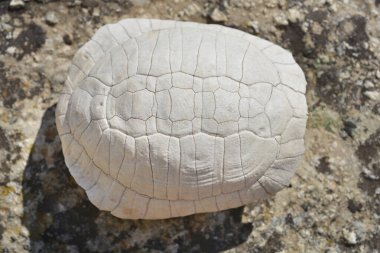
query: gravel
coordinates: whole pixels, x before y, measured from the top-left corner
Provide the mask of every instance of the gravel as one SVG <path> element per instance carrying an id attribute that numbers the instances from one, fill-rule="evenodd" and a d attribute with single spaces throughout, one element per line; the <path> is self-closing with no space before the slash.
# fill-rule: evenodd
<path id="1" fill-rule="evenodd" d="M 307 1 L 287 0 L 248 1 L 242 0 L 220 1 L 183 0 L 169 1 L 29 1 L 0 1 L 0 252 L 18 253 L 29 252 L 380 252 L 380 101 L 380 71 L 380 25 L 379 2 L 374 0 L 326 1 L 313 0 Z M 90 204 L 84 192 L 76 183 L 65 166 L 54 121 L 55 106 L 66 75 L 67 68 L 74 54 L 101 25 L 129 17 L 149 17 L 218 23 L 259 35 L 290 50 L 304 71 L 308 81 L 307 97 L 309 106 L 309 118 L 306 136 L 306 154 L 289 187 L 268 200 L 241 208 L 220 212 L 159 221 L 141 221 L 121 220 L 99 210 Z"/>
<path id="2" fill-rule="evenodd" d="M 51 26 L 55 26 L 59 21 L 59 20 L 55 11 L 48 11 L 45 15 L 45 21 L 47 24 Z"/>

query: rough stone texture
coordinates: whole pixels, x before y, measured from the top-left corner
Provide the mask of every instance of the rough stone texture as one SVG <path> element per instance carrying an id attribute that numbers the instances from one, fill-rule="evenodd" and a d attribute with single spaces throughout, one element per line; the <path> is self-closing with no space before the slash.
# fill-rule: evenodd
<path id="1" fill-rule="evenodd" d="M 66 164 L 78 184 L 84 188 L 91 202 L 100 209 L 107 211 L 120 218 L 143 219 L 157 219 L 189 215 L 195 213 L 219 211 L 255 202 L 271 195 L 288 185 L 303 156 L 307 109 L 305 94 L 306 81 L 302 71 L 289 52 L 270 42 L 237 30 L 217 25 L 207 25 L 198 23 L 151 19 L 125 19 L 115 23 L 101 27 L 89 42 L 79 49 L 74 58 L 61 96 L 56 109 L 56 123 Z"/>
<path id="2" fill-rule="evenodd" d="M 253 252 L 377 252 L 380 247 L 380 198 L 378 160 L 380 118 L 379 103 L 366 97 L 364 91 L 379 91 L 380 42 L 379 12 L 380 4 L 377 0 L 327 1 L 270 0 L 266 1 L 154 1 L 142 7 L 135 6 L 125 1 L 61 1 L 26 1 L 23 9 L 9 11 L 9 1 L 0 1 L 0 135 L 0 247 L 3 252 Z M 251 24 L 255 20 L 258 35 L 290 50 L 306 75 L 308 83 L 307 98 L 310 109 L 305 141 L 306 147 L 305 159 L 291 182 L 291 186 L 278 193 L 274 198 L 241 208 L 209 214 L 201 214 L 161 221 L 135 221 L 118 219 L 105 212 L 99 211 L 89 202 L 84 192 L 75 182 L 64 163 L 59 139 L 54 121 L 55 106 L 63 86 L 71 59 L 78 48 L 90 39 L 96 29 L 105 24 L 132 17 L 188 20 L 206 23 L 213 22 L 208 15 L 216 8 L 225 13 L 228 19 L 222 24 L 248 32 L 254 32 Z M 50 10 L 54 10 L 61 19 L 53 28 L 45 23 L 44 16 Z M 273 18 L 285 12 L 290 23 L 285 26 L 275 26 Z M 290 9 L 297 10 L 297 18 L 287 14 Z"/>

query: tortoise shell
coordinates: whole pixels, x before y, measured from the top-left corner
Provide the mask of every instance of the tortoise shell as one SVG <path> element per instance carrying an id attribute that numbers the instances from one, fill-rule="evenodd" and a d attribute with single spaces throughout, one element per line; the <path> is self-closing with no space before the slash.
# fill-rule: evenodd
<path id="1" fill-rule="evenodd" d="M 160 219 L 228 209 L 255 202 L 272 194 L 287 186 L 304 153 L 304 135 L 307 117 L 307 106 L 305 97 L 306 81 L 302 71 L 288 51 L 270 42 L 240 31 L 222 26 L 164 20 L 126 19 L 117 23 L 103 26 L 95 34 L 76 54 L 70 67 L 68 77 L 56 110 L 56 122 L 61 141 L 66 164 L 78 184 L 85 189 L 90 201 L 101 210 L 105 210 L 120 218 L 139 219 Z"/>

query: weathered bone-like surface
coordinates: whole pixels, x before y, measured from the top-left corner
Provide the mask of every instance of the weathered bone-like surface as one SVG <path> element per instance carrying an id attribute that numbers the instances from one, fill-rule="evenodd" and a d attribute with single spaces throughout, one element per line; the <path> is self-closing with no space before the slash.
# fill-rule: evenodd
<path id="1" fill-rule="evenodd" d="M 234 208 L 266 197 L 287 186 L 304 153 L 304 134 L 307 117 L 307 108 L 305 96 L 306 81 L 303 73 L 289 52 L 267 41 L 240 31 L 222 26 L 162 20 L 127 19 L 100 28 L 89 42 L 78 51 L 73 60 L 65 87 L 57 106 L 56 121 L 61 140 L 66 163 L 75 180 L 85 189 L 91 202 L 100 209 L 109 211 L 117 217 L 135 219 L 159 219 Z"/>

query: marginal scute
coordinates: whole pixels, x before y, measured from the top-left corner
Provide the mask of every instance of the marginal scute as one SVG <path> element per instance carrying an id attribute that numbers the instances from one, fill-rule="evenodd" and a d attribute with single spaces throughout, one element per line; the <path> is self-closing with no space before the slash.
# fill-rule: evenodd
<path id="1" fill-rule="evenodd" d="M 242 166 L 245 173 L 247 182 L 250 184 L 255 182 L 264 174 L 266 169 L 275 161 L 278 150 L 278 145 L 276 141 L 272 139 L 268 139 L 259 137 L 247 131 L 240 133 L 241 159 Z"/>
<path id="2" fill-rule="evenodd" d="M 124 28 L 125 32 L 130 38 L 134 38 L 139 36 L 140 34 L 141 36 L 141 31 L 137 23 L 136 19 L 124 19 L 117 23 L 119 24 Z"/>
<path id="3" fill-rule="evenodd" d="M 101 173 L 96 183 L 90 189 L 86 190 L 87 195 L 91 202 L 101 210 L 106 210 L 102 207 L 102 203 L 105 198 L 109 188 L 110 188 L 113 182 L 113 179 L 107 175 L 103 173 Z"/>
<path id="4" fill-rule="evenodd" d="M 240 80 L 242 79 L 244 66 L 243 65 L 244 60 L 247 49 L 249 47 L 249 43 L 246 41 L 233 36 L 229 36 L 225 35 L 224 37 L 225 41 L 226 67 L 226 76 L 235 80 L 241 81 Z"/>
<path id="5" fill-rule="evenodd" d="M 180 172 L 179 168 L 180 164 L 180 146 L 179 139 L 175 137 L 169 137 L 169 144 L 167 154 L 168 163 L 167 174 L 167 183 L 166 187 L 167 191 L 167 198 L 170 200 L 177 200 L 179 196 L 177 195 L 179 195 L 178 191 L 180 186 Z"/>
<path id="6" fill-rule="evenodd" d="M 183 48 L 182 50 L 183 45 L 182 40 L 182 33 L 180 29 L 171 29 L 170 32 L 169 36 L 170 36 L 169 42 L 170 50 L 170 68 L 172 72 L 179 72 L 181 68 L 182 60 L 183 62 L 182 56 Z"/>
<path id="7" fill-rule="evenodd" d="M 193 136 L 188 136 L 180 138 L 180 158 L 181 156 L 180 163 L 180 179 L 179 198 L 185 200 L 193 200 L 198 198 L 198 194 L 197 185 L 198 185 L 197 178 L 197 173 L 195 161 L 195 145 Z"/>
<path id="8" fill-rule="evenodd" d="M 70 129 L 66 115 L 58 115 L 56 118 L 56 123 L 57 129 L 60 134 L 60 136 L 65 135 L 71 134 L 70 133 Z"/>
<path id="9" fill-rule="evenodd" d="M 122 25 L 118 23 L 114 24 L 112 24 L 108 25 L 108 27 L 109 31 L 112 36 L 117 42 L 119 44 L 121 44 L 130 38 L 128 34 L 126 32 Z"/>
<path id="10" fill-rule="evenodd" d="M 96 63 L 89 73 L 89 76 L 95 78 L 99 80 L 103 83 L 108 86 L 111 86 L 113 83 L 113 74 L 112 61 L 111 54 L 107 53 L 101 60 Z"/>
<path id="11" fill-rule="evenodd" d="M 214 149 L 214 138 L 206 134 L 202 133 L 197 133 L 199 134 L 194 135 L 195 149 L 195 159 L 196 163 L 197 179 L 199 187 L 199 198 L 203 199 L 204 198 L 212 196 L 212 186 L 214 182 L 213 174 L 214 174 L 213 168 L 214 152 L 213 147 Z"/>
<path id="12" fill-rule="evenodd" d="M 294 90 L 284 85 L 278 85 L 280 86 L 276 86 L 282 91 L 283 91 L 287 98 L 289 103 L 293 109 L 293 115 L 296 117 L 301 117 L 306 119 L 308 114 L 307 109 L 306 97 L 301 93 Z"/>
<path id="13" fill-rule="evenodd" d="M 63 93 L 59 98 L 56 111 L 56 116 L 65 116 L 66 113 L 68 108 L 68 104 L 70 100 L 71 96 L 71 94 L 69 94 Z"/>
<path id="14" fill-rule="evenodd" d="M 97 207 L 121 218 L 136 219 L 161 219 L 222 210 L 258 201 L 271 195 L 288 185 L 304 154 L 304 137 L 307 119 L 306 80 L 301 68 L 296 63 L 290 52 L 270 42 L 237 30 L 221 26 L 166 20 L 142 19 L 128 19 L 104 26 L 75 55 L 56 110 L 56 122 L 61 141 L 66 164 L 77 183 L 86 190 L 89 199 Z"/>
<path id="15" fill-rule="evenodd" d="M 196 75 L 202 78 L 204 78 L 210 76 L 215 76 L 216 74 L 216 59 L 215 44 L 216 34 L 215 32 L 211 32 L 203 35 L 202 42 L 200 46 L 199 47 L 198 53 L 197 64 L 195 74 Z"/>
<path id="16" fill-rule="evenodd" d="M 209 198 L 205 198 L 198 200 L 197 199 L 194 203 L 195 205 L 195 209 L 197 213 L 212 212 L 218 211 L 218 207 L 216 202 L 216 198 L 214 197 L 207 197 Z"/>
<path id="17" fill-rule="evenodd" d="M 187 28 L 189 32 L 184 32 L 185 29 L 182 29 L 182 54 L 181 71 L 187 74 L 193 75 L 195 73 L 199 59 L 198 61 L 199 52 L 199 48 L 201 44 L 203 33 L 193 32 L 197 30 L 194 28 Z"/>
<path id="18" fill-rule="evenodd" d="M 285 64 L 275 64 L 277 70 L 280 77 L 281 83 L 287 86 L 296 91 L 300 92 L 304 94 L 306 91 L 306 82 L 304 74 L 300 66 L 296 64 L 289 65 Z"/>
<path id="19" fill-rule="evenodd" d="M 125 135 L 121 132 L 117 130 L 111 130 L 110 133 L 110 143 L 112 143 L 112 145 L 110 145 L 110 174 L 113 178 L 117 178 L 120 169 L 125 155 L 124 144 L 125 146 Z"/>
<path id="20" fill-rule="evenodd" d="M 91 107 L 92 97 L 85 91 L 81 89 L 76 89 L 73 93 L 71 97 L 67 111 L 69 121 L 68 121 L 70 128 L 71 132 L 77 140 L 83 132 L 88 126 L 91 121 Z"/>
<path id="21" fill-rule="evenodd" d="M 184 216 L 194 214 L 196 210 L 195 209 L 195 205 L 193 201 L 179 200 L 177 201 L 170 201 L 170 204 L 172 217 Z"/>
<path id="22" fill-rule="evenodd" d="M 138 62 L 137 73 L 141 75 L 149 75 L 151 70 L 153 54 L 157 43 L 158 35 L 159 37 L 159 32 L 150 32 L 148 33 L 144 33 L 140 36 L 136 38 L 138 47 Z"/>
<path id="23" fill-rule="evenodd" d="M 130 187 L 135 173 L 136 167 L 136 149 L 135 138 L 134 138 L 127 135 L 125 137 L 125 143 L 123 148 L 124 152 L 124 156 L 120 167 L 117 173 L 116 179 L 125 186 Z"/>
<path id="24" fill-rule="evenodd" d="M 155 76 L 159 76 L 164 74 L 171 73 L 170 64 L 170 52 L 169 35 L 169 31 L 167 30 L 163 30 L 163 31 L 159 33 L 151 60 L 152 64 L 150 68 L 149 74 Z"/>
<path id="25" fill-rule="evenodd" d="M 265 82 L 273 84 L 276 84 L 280 82 L 280 79 L 276 67 L 271 60 L 264 56 L 262 52 L 260 52 L 257 48 L 250 44 L 248 48 L 244 57 L 244 61 L 242 65 L 243 76 L 242 77 L 242 82 L 248 85 L 253 85 L 260 82 Z M 256 60 L 260 58 L 260 61 Z"/>
<path id="26" fill-rule="evenodd" d="M 108 189 L 101 203 L 101 205 L 99 209 L 107 211 L 110 211 L 114 209 L 118 204 L 122 195 L 124 192 L 125 187 L 118 182 L 114 180 L 113 179 L 111 185 Z"/>
<path id="27" fill-rule="evenodd" d="M 151 217 L 153 218 L 151 219 L 162 219 L 166 217 L 170 217 L 171 216 L 170 211 L 170 205 L 169 200 L 165 200 L 151 199 L 149 202 L 148 208 L 147 211 L 146 216 Z"/>
<path id="28" fill-rule="evenodd" d="M 300 139 L 304 137 L 306 126 L 306 118 L 292 118 L 289 122 L 286 128 L 282 134 L 282 137 L 281 142 L 284 143 L 296 139 Z"/>
<path id="29" fill-rule="evenodd" d="M 102 136 L 102 130 L 100 126 L 99 125 L 98 121 L 92 120 L 86 129 L 81 135 L 79 141 L 81 144 L 85 149 L 87 153 L 90 157 L 94 157 L 95 152 L 98 146 L 100 140 Z"/>
<path id="30" fill-rule="evenodd" d="M 273 88 L 273 90 L 270 99 L 265 107 L 265 112 L 269 119 L 271 127 L 271 133 L 274 135 L 278 135 L 282 133 L 285 129 L 288 123 L 292 116 L 292 109 L 285 95 L 277 88 Z"/>
<path id="31" fill-rule="evenodd" d="M 137 42 L 135 39 L 131 39 L 129 40 L 128 40 L 121 45 L 122 48 L 126 54 L 128 60 L 127 67 L 127 72 L 128 76 L 132 76 L 137 74 L 138 62 L 138 47 Z"/>
<path id="32" fill-rule="evenodd" d="M 86 52 L 87 56 L 91 58 L 90 63 L 90 65 L 92 61 L 94 63 L 96 62 L 102 57 L 104 56 L 104 52 L 102 48 L 100 47 L 99 43 L 98 43 L 93 40 L 88 41 L 83 47 Z"/>
<path id="33" fill-rule="evenodd" d="M 244 168 L 242 167 L 241 152 L 241 148 L 240 139 L 238 134 L 234 134 L 223 138 L 225 139 L 224 146 L 224 150 L 223 173 L 223 183 L 222 187 L 223 189 L 223 193 L 227 193 L 236 191 L 242 189 L 241 184 L 245 185 L 246 176 L 245 175 Z"/>
<path id="34" fill-rule="evenodd" d="M 274 162 L 269 169 L 265 172 L 264 176 L 265 176 L 285 186 L 289 184 L 291 179 L 294 174 L 294 172 L 295 171 L 287 169 L 291 166 L 298 166 L 302 158 L 300 155 L 299 157 L 289 158 L 282 159 Z"/>
<path id="35" fill-rule="evenodd" d="M 158 199 L 163 199 L 167 198 L 167 188 L 166 186 L 168 182 L 168 172 L 167 174 L 169 164 L 168 163 L 168 159 L 169 137 L 161 134 L 156 134 L 158 135 L 153 135 L 149 136 L 149 150 L 153 177 L 154 197 Z"/>
<path id="36" fill-rule="evenodd" d="M 105 173 L 108 175 L 110 172 L 110 156 L 111 136 L 111 132 L 110 130 L 106 130 L 101 134 L 101 138 L 97 146 L 93 159 L 94 163 Z"/>
<path id="37" fill-rule="evenodd" d="M 132 180 L 131 187 L 133 190 L 146 196 L 153 197 L 154 193 L 153 175 L 153 171 L 150 158 L 150 149 L 149 151 L 150 144 L 147 136 L 143 136 L 136 139 L 136 143 L 135 141 L 136 149 L 135 158 L 136 162 L 134 175 Z"/>
<path id="38" fill-rule="evenodd" d="M 75 175 L 75 179 L 78 184 L 84 189 L 86 190 L 91 188 L 94 184 L 96 184 L 101 172 L 101 171 L 98 167 L 97 168 L 93 162 L 91 162 L 84 167 L 80 165 L 82 170 L 80 171 L 78 170 L 80 169 L 74 166 L 70 171 L 71 175 Z M 86 162 L 88 160 L 86 159 L 80 159 Z M 76 173 L 72 170 L 75 170 L 79 173 Z M 86 153 L 82 154 L 85 155 L 85 154 Z"/>
<path id="39" fill-rule="evenodd" d="M 91 69 L 95 64 L 95 60 L 93 59 L 91 54 L 88 51 L 86 47 L 82 47 L 75 55 L 75 56 L 72 61 L 75 66 L 77 66 L 84 74 L 88 74 Z"/>
<path id="40" fill-rule="evenodd" d="M 280 153 L 278 157 L 279 158 L 289 158 L 299 156 L 303 154 L 305 150 L 304 145 L 304 140 L 302 139 L 296 139 L 282 144 L 280 149 Z"/>
<path id="41" fill-rule="evenodd" d="M 103 26 L 96 32 L 92 38 L 92 40 L 96 42 L 102 50 L 103 51 L 105 52 L 112 48 L 113 46 L 117 45 L 117 41 L 113 38 L 108 28 L 108 26 Z"/>
<path id="42" fill-rule="evenodd" d="M 273 45 L 262 49 L 262 51 L 272 62 L 282 64 L 296 64 L 290 52 L 285 50 L 282 48 L 276 45 Z"/>
<path id="43" fill-rule="evenodd" d="M 128 65 L 129 61 L 127 56 L 124 50 L 120 50 L 120 47 L 117 47 L 110 51 L 111 62 L 112 72 L 112 82 L 114 83 L 118 83 L 128 78 L 128 71 L 124 71 L 128 69 Z"/>

